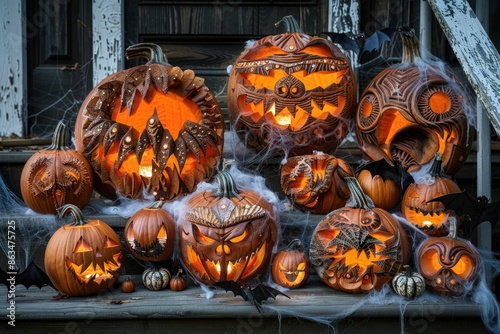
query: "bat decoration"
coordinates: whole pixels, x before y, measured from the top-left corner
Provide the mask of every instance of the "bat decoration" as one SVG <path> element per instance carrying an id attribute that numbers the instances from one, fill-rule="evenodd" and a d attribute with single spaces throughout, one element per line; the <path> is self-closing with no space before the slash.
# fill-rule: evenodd
<path id="1" fill-rule="evenodd" d="M 13 274 L 0 269 L 0 283 L 6 285 L 4 286 L 10 287 L 12 284 L 17 285 L 21 284 L 22 285 L 29 289 L 30 286 L 34 285 L 41 289 L 43 287 L 48 285 L 55 288 L 46 273 L 41 269 L 32 261 L 24 271 L 22 272 L 17 271 Z"/>
<path id="2" fill-rule="evenodd" d="M 290 298 L 289 296 L 283 293 L 278 290 L 264 284 L 259 284 L 254 288 L 253 288 L 247 284 L 231 281 L 222 281 L 212 284 L 217 287 L 225 289 L 225 291 L 231 291 L 236 296 L 240 296 L 246 301 L 248 301 L 256 307 L 259 313 L 262 313 L 262 309 L 261 302 L 269 299 L 270 298 L 276 299 L 276 296 L 281 295 Z"/>
<path id="3" fill-rule="evenodd" d="M 368 62 L 378 57 L 384 43 L 391 41 L 394 35 L 398 30 L 395 28 L 388 28 L 378 30 L 368 37 L 364 33 L 351 35 L 352 37 L 345 33 L 323 32 L 323 34 L 331 38 L 332 42 L 339 45 L 343 48 L 351 51 L 358 55 L 358 63 L 363 64 Z"/>
<path id="4" fill-rule="evenodd" d="M 414 180 L 410 173 L 402 168 L 401 164 L 397 162 L 393 165 L 389 163 L 386 159 L 382 158 L 382 159 L 364 164 L 365 165 L 360 165 L 356 171 L 357 175 L 361 170 L 367 170 L 373 175 L 379 175 L 385 180 L 391 179 L 400 187 L 403 192 L 412 183 L 414 183 Z"/>
<path id="5" fill-rule="evenodd" d="M 437 197 L 427 202 L 442 202 L 446 210 L 453 210 L 457 216 L 459 216 L 462 222 L 461 230 L 468 234 L 464 237 L 470 237 L 475 228 L 480 224 L 486 221 L 489 221 L 493 228 L 498 221 L 500 214 L 500 201 L 491 202 L 486 196 L 473 197 L 464 190 L 462 192 L 449 194 Z"/>

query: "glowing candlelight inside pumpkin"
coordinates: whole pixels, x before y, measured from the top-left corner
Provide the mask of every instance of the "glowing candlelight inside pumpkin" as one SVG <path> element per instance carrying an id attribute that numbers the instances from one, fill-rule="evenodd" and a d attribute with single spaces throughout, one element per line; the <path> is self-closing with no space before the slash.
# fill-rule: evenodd
<path id="1" fill-rule="evenodd" d="M 426 227 L 431 227 L 433 224 L 431 221 L 427 220 L 423 221 L 422 224 Z"/>
<path id="2" fill-rule="evenodd" d="M 139 168 L 139 175 L 146 178 L 151 178 L 152 176 L 152 167 L 150 164 L 149 166 L 145 165 L 140 165 Z"/>

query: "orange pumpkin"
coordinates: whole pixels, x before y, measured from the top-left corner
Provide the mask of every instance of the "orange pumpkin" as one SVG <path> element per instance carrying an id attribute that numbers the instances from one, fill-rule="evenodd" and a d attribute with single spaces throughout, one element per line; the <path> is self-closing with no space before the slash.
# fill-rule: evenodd
<path id="1" fill-rule="evenodd" d="M 443 158 L 444 173 L 454 175 L 466 160 L 470 147 L 472 137 L 469 133 L 469 127 L 465 110 L 469 104 L 464 90 L 451 72 L 441 70 L 438 64 L 431 63 L 425 64 L 419 56 L 418 43 L 413 29 L 401 29 L 400 34 L 403 41 L 403 58 L 400 66 L 388 68 L 379 73 L 366 87 L 360 98 L 356 115 L 356 136 L 362 152 L 367 159 L 374 161 L 384 158 L 401 163 L 404 169 L 410 172 L 418 170 L 425 164 L 431 161 L 435 153 L 441 153 Z"/>
<path id="2" fill-rule="evenodd" d="M 355 175 L 354 171 L 350 165 L 342 159 L 320 152 L 314 152 L 313 154 L 300 156 L 289 157 L 281 167 L 281 186 L 285 194 L 294 207 L 317 214 L 326 214 L 345 205 L 350 196 L 349 188 L 343 178 Z"/>
<path id="3" fill-rule="evenodd" d="M 257 152 L 290 153 L 291 155 L 310 154 L 314 150 L 333 152 L 348 132 L 347 120 L 351 118 L 356 98 L 354 75 L 348 59 L 332 42 L 324 38 L 300 33 L 295 20 L 290 16 L 282 19 L 288 26 L 288 32 L 264 37 L 243 51 L 233 65 L 228 84 L 227 98 L 230 115 L 236 132 L 242 142 Z"/>
<path id="4" fill-rule="evenodd" d="M 216 191 L 205 191 L 194 194 L 186 204 L 186 212 L 178 222 L 178 229 L 180 256 L 187 271 L 199 282 L 208 285 L 222 281 L 248 282 L 263 273 L 269 264 L 274 246 L 277 239 L 278 226 L 275 213 L 272 205 L 258 193 L 248 189 L 238 190 L 230 174 L 225 171 L 219 171 L 215 176 L 218 182 L 218 187 Z"/>
<path id="5" fill-rule="evenodd" d="M 137 66 L 111 75 L 100 82 L 89 94 L 80 109 L 75 128 L 75 139 L 77 148 L 90 161 L 96 176 L 96 189 L 109 198 L 116 198 L 118 194 L 133 198 L 142 198 L 145 188 L 158 199 L 170 200 L 193 191 L 200 181 L 211 179 L 222 153 L 224 124 L 221 110 L 213 94 L 204 83 L 204 79 L 195 76 L 192 70 L 182 70 L 169 64 L 160 47 L 154 44 L 144 43 L 129 47 L 126 52 L 126 58 L 145 57 L 150 61 L 145 65 Z"/>
<path id="6" fill-rule="evenodd" d="M 293 289 L 295 288 L 299 288 L 305 285 L 309 277 L 309 273 L 310 267 L 307 255 L 304 250 L 300 249 L 301 243 L 299 239 L 293 239 L 286 249 L 281 250 L 275 255 L 271 264 L 271 272 L 274 282 L 284 287 Z"/>
<path id="7" fill-rule="evenodd" d="M 44 257 L 45 270 L 52 283 L 60 292 L 72 296 L 85 296 L 94 295 L 104 290 L 111 288 L 120 276 L 122 268 L 122 262 L 123 254 L 121 242 L 118 236 L 109 225 L 99 220 L 87 220 L 76 206 L 71 204 L 67 204 L 59 210 L 59 217 L 63 217 L 68 213 L 72 215 L 74 222 L 63 226 L 54 233 L 47 244 Z"/>
<path id="8" fill-rule="evenodd" d="M 409 258 L 408 242 L 405 230 L 397 220 L 388 212 L 382 209 L 370 206 L 355 177 L 345 177 L 351 192 L 353 205 L 334 210 L 325 217 L 316 227 L 312 236 L 309 255 L 311 265 L 324 283 L 335 289 L 352 293 L 360 293 L 374 290 L 380 290 L 384 284 L 390 282 L 402 266 L 408 262 Z"/>
<path id="9" fill-rule="evenodd" d="M 23 199 L 28 207 L 34 211 L 43 214 L 55 214 L 59 208 L 66 204 L 73 204 L 81 208 L 85 207 L 90 201 L 93 191 L 93 179 L 91 166 L 82 154 L 68 147 L 67 126 L 61 121 L 57 126 L 53 136 L 52 145 L 33 154 L 27 161 L 23 168 L 20 180 L 21 183 L 20 188 Z"/>
<path id="10" fill-rule="evenodd" d="M 182 271 L 183 270 L 179 269 L 176 275 L 171 278 L 169 284 L 170 289 L 174 291 L 181 291 L 185 290 L 187 286 L 187 282 L 186 278 L 182 275 Z"/>

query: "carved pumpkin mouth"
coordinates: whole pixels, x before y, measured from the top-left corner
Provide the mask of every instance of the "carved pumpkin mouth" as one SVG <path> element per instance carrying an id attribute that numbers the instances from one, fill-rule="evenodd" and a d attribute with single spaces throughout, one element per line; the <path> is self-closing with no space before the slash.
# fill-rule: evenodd
<path id="1" fill-rule="evenodd" d="M 127 240 L 132 250 L 139 256 L 154 258 L 160 256 L 166 248 L 168 239 L 167 236 L 167 232 L 163 224 L 160 229 L 156 238 L 152 240 L 150 244 L 146 245 L 141 245 L 134 235 L 133 228 L 129 229 L 129 232 L 127 236 Z"/>
<path id="2" fill-rule="evenodd" d="M 250 254 L 233 261 L 226 261 L 223 259 L 216 261 L 212 260 L 201 254 L 198 254 L 191 246 L 187 245 L 187 257 L 189 262 L 193 268 L 203 268 L 205 272 L 198 272 L 203 277 L 208 279 L 207 275 L 209 275 L 216 280 L 223 281 L 229 280 L 238 281 L 243 280 L 247 277 L 251 276 L 254 272 L 260 268 L 266 258 L 267 242 L 264 242 L 261 246 Z"/>
<path id="3" fill-rule="evenodd" d="M 122 254 L 120 253 L 113 254 L 113 260 L 100 260 L 102 257 L 99 252 L 99 249 L 96 254 L 97 260 L 91 263 L 84 269 L 84 264 L 79 265 L 70 260 L 69 257 L 66 257 L 66 264 L 69 271 L 72 272 L 77 279 L 81 284 L 88 285 L 93 282 L 100 284 L 105 281 L 112 279 L 120 268 L 121 264 L 121 258 Z"/>

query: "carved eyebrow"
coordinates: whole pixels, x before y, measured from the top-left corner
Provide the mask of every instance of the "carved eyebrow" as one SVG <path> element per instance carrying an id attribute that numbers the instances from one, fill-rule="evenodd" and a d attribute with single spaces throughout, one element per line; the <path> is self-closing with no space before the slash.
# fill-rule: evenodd
<path id="1" fill-rule="evenodd" d="M 264 217 L 265 215 L 265 211 L 262 207 L 255 205 L 239 205 L 234 207 L 230 214 L 226 219 L 217 214 L 216 207 L 211 208 L 199 206 L 188 212 L 185 215 L 187 221 L 194 223 L 212 227 L 221 228 L 234 225 L 246 221 Z"/>

